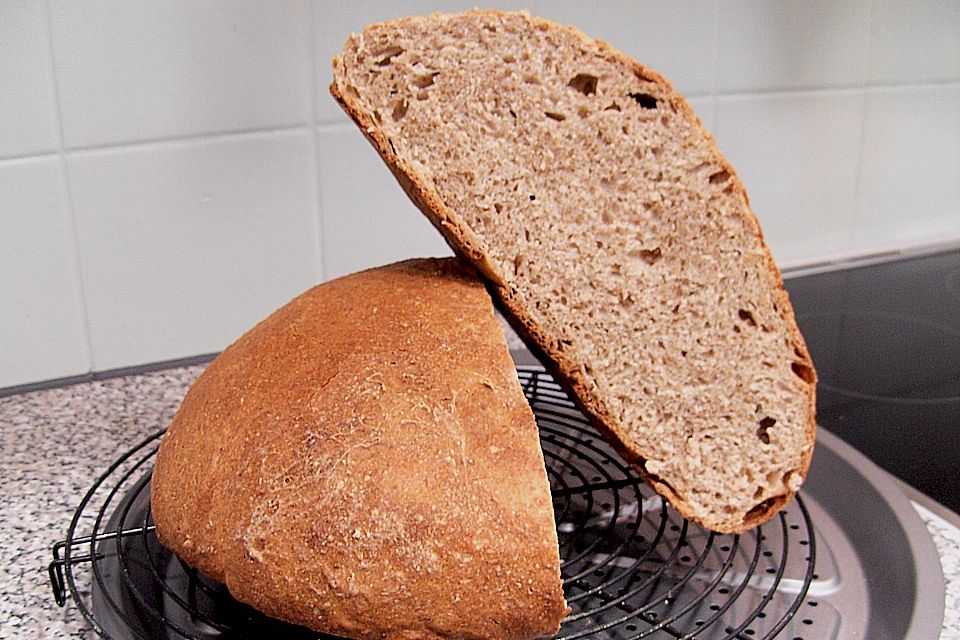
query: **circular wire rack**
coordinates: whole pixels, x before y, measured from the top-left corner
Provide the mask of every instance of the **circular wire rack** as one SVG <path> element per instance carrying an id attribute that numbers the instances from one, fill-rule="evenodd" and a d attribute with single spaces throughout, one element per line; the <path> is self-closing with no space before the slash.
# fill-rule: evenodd
<path id="1" fill-rule="evenodd" d="M 685 520 L 647 486 L 590 425 L 564 391 L 539 367 L 520 367 L 518 375 L 537 420 L 553 498 L 566 600 L 572 610 L 555 638 L 654 638 L 715 639 L 798 638 L 810 621 L 795 615 L 802 605 L 816 606 L 806 595 L 814 576 L 816 548 L 813 523 L 800 495 L 767 523 L 743 535 L 715 534 Z M 55 599 L 63 606 L 70 597 L 98 634 L 111 640 L 154 639 L 329 638 L 322 634 L 274 620 L 232 599 L 225 587 L 201 575 L 158 543 L 150 513 L 149 486 L 151 469 L 164 429 L 150 436 L 114 462 L 87 492 L 75 513 L 64 541 L 56 543 L 48 570 Z"/>

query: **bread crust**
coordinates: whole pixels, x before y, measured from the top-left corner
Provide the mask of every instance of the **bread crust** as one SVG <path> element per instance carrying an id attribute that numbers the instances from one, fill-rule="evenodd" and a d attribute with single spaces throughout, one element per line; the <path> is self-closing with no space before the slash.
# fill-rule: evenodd
<path id="1" fill-rule="evenodd" d="M 333 59 L 334 79 L 328 90 L 377 151 L 409 197 L 438 230 L 455 253 L 471 262 L 485 279 L 497 305 L 514 328 L 540 355 L 557 380 L 570 392 L 583 412 L 626 460 L 630 462 L 649 484 L 687 518 L 721 533 L 742 533 L 772 518 L 796 493 L 792 490 L 764 501 L 743 517 L 732 520 L 707 519 L 666 483 L 646 469 L 644 457 L 592 387 L 581 368 L 557 347 L 557 343 L 535 322 L 532 312 L 481 248 L 482 244 L 464 222 L 446 205 L 429 179 L 419 173 L 399 156 L 385 133 L 358 101 L 337 83 L 343 74 L 343 59 L 338 55 Z M 586 47 L 595 48 L 609 60 L 628 64 L 639 77 L 659 85 L 674 107 L 697 128 L 715 159 L 730 175 L 729 185 L 742 199 L 741 217 L 755 235 L 778 302 L 778 312 L 788 332 L 798 366 L 802 368 L 807 382 L 804 392 L 807 417 L 804 436 L 806 444 L 800 467 L 794 470 L 803 479 L 808 472 L 815 440 L 815 394 L 816 376 L 811 357 L 795 320 L 794 313 L 779 270 L 765 241 L 757 218 L 750 208 L 748 195 L 734 168 L 720 153 L 712 136 L 708 133 L 683 96 L 676 92 L 669 81 L 604 41 L 591 38 L 575 27 L 559 24 L 520 12 L 533 28 L 559 30 L 579 39 Z M 496 18 L 519 14 L 497 10 L 474 10 L 467 13 Z M 433 14 L 425 19 L 442 19 L 444 14 Z M 411 18 L 393 21 L 399 25 Z"/>
<path id="2" fill-rule="evenodd" d="M 189 391 L 162 442 L 151 484 L 152 511 L 160 541 L 193 567 L 227 586 L 233 596 L 272 616 L 330 634 L 356 638 L 530 638 L 555 634 L 566 612 L 551 498 L 535 420 L 524 398 L 488 293 L 469 265 L 452 259 L 409 261 L 348 276 L 310 289 L 252 329 L 212 362 Z"/>

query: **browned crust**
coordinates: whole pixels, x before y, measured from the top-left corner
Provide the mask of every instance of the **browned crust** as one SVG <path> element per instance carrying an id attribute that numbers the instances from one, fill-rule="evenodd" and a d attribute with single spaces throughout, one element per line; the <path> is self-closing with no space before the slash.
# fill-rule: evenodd
<path id="1" fill-rule="evenodd" d="M 371 117 L 349 96 L 344 95 L 337 83 L 340 60 L 338 55 L 333 61 L 334 79 L 330 86 L 331 94 L 354 121 L 381 156 L 406 193 L 437 229 L 455 252 L 470 261 L 487 280 L 490 290 L 512 325 L 546 357 L 545 362 L 559 382 L 568 389 L 597 428 L 638 471 L 650 485 L 686 517 L 716 531 L 726 533 L 742 533 L 772 518 L 794 496 L 793 492 L 769 499 L 740 522 L 708 522 L 666 484 L 645 470 L 642 457 L 598 397 L 593 394 L 580 369 L 565 356 L 536 324 L 492 263 L 486 257 L 469 228 L 457 221 L 457 216 L 443 201 L 435 189 L 397 155 L 389 139 Z M 765 241 L 757 218 L 750 208 L 748 195 L 732 165 L 719 152 L 714 139 L 706 130 L 687 102 L 666 79 L 602 40 L 591 38 L 575 27 L 527 16 L 533 24 L 565 31 L 589 44 L 594 44 L 612 60 L 618 60 L 632 66 L 638 76 L 659 84 L 669 96 L 671 103 L 699 128 L 717 161 L 732 175 L 729 183 L 743 198 L 743 219 L 753 228 L 775 287 L 779 313 L 788 329 L 798 362 L 809 369 L 811 380 L 806 386 L 807 422 L 804 436 L 809 446 L 797 471 L 804 479 L 808 471 L 815 439 L 815 374 L 812 361 L 798 326 L 779 270 Z M 498 10 L 473 10 L 478 13 L 493 16 L 505 16 L 510 13 Z"/>
<path id="2" fill-rule="evenodd" d="M 195 568 L 226 585 L 234 597 L 274 617 L 343 637 L 416 639 L 467 638 L 521 639 L 553 635 L 566 614 L 551 496 L 534 417 L 524 398 L 489 296 L 468 263 L 452 259 L 408 261 L 331 281 L 302 294 L 245 334 L 210 364 L 188 393 L 160 446 L 151 486 L 152 511 L 160 541 Z"/>

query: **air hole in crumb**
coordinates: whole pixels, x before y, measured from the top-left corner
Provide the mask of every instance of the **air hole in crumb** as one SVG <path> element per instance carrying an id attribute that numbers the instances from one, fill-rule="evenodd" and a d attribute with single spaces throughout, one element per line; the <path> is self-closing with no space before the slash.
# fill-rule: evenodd
<path id="1" fill-rule="evenodd" d="M 755 319 L 753 314 L 749 310 L 741 309 L 738 312 L 738 316 L 741 320 L 745 322 L 751 326 L 756 327 L 757 323 Z"/>
<path id="2" fill-rule="evenodd" d="M 404 99 L 396 104 L 393 109 L 391 114 L 394 121 L 398 121 L 402 119 L 407 112 L 408 108 L 408 103 L 406 99 Z"/>
<path id="3" fill-rule="evenodd" d="M 426 90 L 422 90 L 417 93 L 417 99 L 421 101 L 427 100 L 429 98 L 429 94 Z"/>
<path id="4" fill-rule="evenodd" d="M 378 57 L 382 58 L 375 63 L 378 66 L 386 66 L 390 64 L 393 58 L 403 53 L 404 49 L 398 46 L 390 46 L 374 54 L 374 57 Z"/>
<path id="5" fill-rule="evenodd" d="M 757 486 L 757 487 L 753 495 L 753 499 L 757 499 L 761 498 L 764 492 L 764 490 L 762 486 Z"/>
<path id="6" fill-rule="evenodd" d="M 764 500 L 753 507 L 746 513 L 743 519 L 744 522 L 749 522 L 764 515 L 774 506 L 781 496 L 775 496 Z"/>
<path id="7" fill-rule="evenodd" d="M 648 265 L 654 265 L 662 256 L 662 252 L 659 246 L 651 250 L 645 249 L 639 250 L 634 250 L 629 252 L 630 257 L 640 259 Z"/>
<path id="8" fill-rule="evenodd" d="M 502 213 L 503 207 L 500 203 L 494 203 L 494 208 L 497 213 Z"/>
<path id="9" fill-rule="evenodd" d="M 622 111 L 620 106 L 615 101 L 605 108 L 606 111 L 615 111 L 620 112 Z"/>
<path id="10" fill-rule="evenodd" d="M 514 258 L 513 262 L 515 274 L 519 272 L 524 262 L 524 258 L 523 254 L 517 254 Z"/>
<path id="11" fill-rule="evenodd" d="M 517 114 L 516 113 L 513 109 L 510 109 L 509 112 L 511 116 L 515 119 L 517 118 Z"/>
<path id="12" fill-rule="evenodd" d="M 686 357 L 688 352 L 685 350 L 681 350 L 681 355 L 682 357 Z"/>
<path id="13" fill-rule="evenodd" d="M 639 106 L 645 109 L 657 109 L 657 101 L 655 97 L 645 93 L 630 93 L 629 97 L 633 99 Z"/>
<path id="14" fill-rule="evenodd" d="M 725 182 L 730 179 L 730 172 L 724 169 L 710 176 L 710 184 L 718 184 L 722 182 Z"/>
<path id="15" fill-rule="evenodd" d="M 759 421 L 759 426 L 756 433 L 758 438 L 765 444 L 769 444 L 770 440 L 768 432 L 768 429 L 772 427 L 776 424 L 776 419 L 767 416 Z"/>
<path id="16" fill-rule="evenodd" d="M 502 57 L 503 62 L 508 64 L 516 62 L 516 57 L 510 54 L 506 55 Z"/>
<path id="17" fill-rule="evenodd" d="M 546 117 L 555 121 L 561 122 L 565 120 L 566 116 L 562 114 L 554 112 L 545 112 Z"/>
<path id="18" fill-rule="evenodd" d="M 529 195 L 529 201 L 534 201 L 536 200 L 536 196 L 533 194 Z"/>
<path id="19" fill-rule="evenodd" d="M 811 384 L 814 382 L 815 376 L 814 369 L 805 363 L 797 361 L 794 361 L 791 365 L 792 371 L 806 383 Z"/>
<path id="20" fill-rule="evenodd" d="M 414 81 L 414 85 L 419 88 L 424 89 L 433 85 L 436 77 L 439 75 L 439 71 L 430 73 L 418 76 Z"/>
<path id="21" fill-rule="evenodd" d="M 578 115 L 582 118 L 587 118 L 589 114 L 589 110 L 585 107 L 579 107 L 578 110 Z"/>
<path id="22" fill-rule="evenodd" d="M 741 333 L 741 330 L 738 324 L 733 326 L 733 331 L 736 333 Z"/>
<path id="23" fill-rule="evenodd" d="M 579 73 L 572 78 L 568 83 L 568 87 L 572 88 L 585 95 L 595 95 L 598 86 L 599 78 L 595 75 L 584 73 Z"/>

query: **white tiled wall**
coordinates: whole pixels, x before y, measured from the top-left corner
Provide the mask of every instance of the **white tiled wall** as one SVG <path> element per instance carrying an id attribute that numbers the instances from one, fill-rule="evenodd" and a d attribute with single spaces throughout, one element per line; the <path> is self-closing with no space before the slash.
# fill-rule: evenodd
<path id="1" fill-rule="evenodd" d="M 373 151 L 328 95 L 330 60 L 350 32 L 387 17 L 474 6 L 476 1 L 402 0 L 331 2 L 299 0 L 132 3 L 121 0 L 20 0 L 0 5 L 0 387 L 219 350 L 260 317 L 315 282 L 376 264 L 418 255 L 447 253 L 448 249 L 406 198 Z M 960 0 L 791 2 L 776 0 L 748 3 L 733 0 L 643 1 L 510 0 L 502 8 L 525 8 L 551 19 L 578 24 L 666 75 L 686 96 L 740 171 L 778 261 L 788 264 L 960 237 Z"/>
<path id="2" fill-rule="evenodd" d="M 766 240 L 776 250 L 781 261 L 799 259 L 820 254 L 840 254 L 848 247 L 852 229 L 855 190 L 862 118 L 862 97 L 857 90 L 835 90 L 819 92 L 755 94 L 717 97 L 714 130 L 724 151 L 749 190 L 752 206 L 760 214 Z"/>
<path id="3" fill-rule="evenodd" d="M 318 220 L 314 183 L 312 137 L 308 129 L 255 133 L 86 151 L 70 155 L 69 180 L 72 187 L 81 276 L 89 318 L 93 367 L 98 370 L 192 355 L 220 349 L 259 320 L 317 281 L 319 275 Z"/>
<path id="4" fill-rule="evenodd" d="M 41 0 L 0 3 L 0 158 L 22 156 L 56 151 L 58 143 L 54 85 L 49 53 L 45 7 Z"/>

